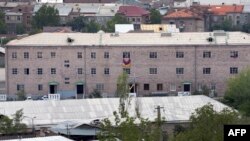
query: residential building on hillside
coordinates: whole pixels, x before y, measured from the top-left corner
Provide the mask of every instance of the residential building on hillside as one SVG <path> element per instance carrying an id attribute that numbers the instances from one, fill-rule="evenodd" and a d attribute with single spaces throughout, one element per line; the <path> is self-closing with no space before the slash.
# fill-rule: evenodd
<path id="1" fill-rule="evenodd" d="M 150 22 L 150 12 L 147 11 L 140 7 L 136 6 L 120 6 L 118 11 L 117 12 L 117 13 L 122 15 L 127 18 L 127 21 L 134 25 L 135 30 L 138 29 L 140 29 L 140 24 L 145 24 Z"/>
<path id="2" fill-rule="evenodd" d="M 204 19 L 203 15 L 199 12 L 196 12 L 190 9 L 186 8 L 179 10 L 172 11 L 174 12 L 169 12 L 165 17 L 164 15 L 163 19 L 162 23 L 169 24 L 176 24 L 176 27 L 180 29 L 181 32 L 203 32 L 204 30 L 205 22 L 204 24 Z"/>
<path id="3" fill-rule="evenodd" d="M 115 33 L 105 33 L 101 32 L 93 34 L 83 33 L 42 33 L 9 42 L 6 47 L 6 86 L 8 96 L 14 96 L 18 91 L 23 90 L 28 94 L 37 95 L 52 94 L 59 93 L 64 97 L 76 96 L 81 97 L 90 93 L 95 89 L 110 96 L 114 96 L 116 92 L 116 82 L 118 77 L 123 71 L 129 74 L 129 86 L 136 86 L 130 92 L 136 92 L 138 96 L 143 96 L 159 92 L 171 95 L 175 95 L 179 92 L 187 92 L 202 91 L 202 86 L 206 85 L 211 91 L 210 92 L 219 96 L 223 96 L 226 88 L 226 83 L 228 79 L 235 76 L 243 69 L 250 65 L 250 35 L 245 33 L 216 31 L 217 32 L 179 33 L 125 33 L 121 34 Z"/>
<path id="4" fill-rule="evenodd" d="M 18 5 L 18 6 L 12 9 L 5 12 L 5 22 L 7 25 L 7 29 L 8 33 L 15 33 L 19 32 L 16 30 L 20 30 L 20 28 L 23 28 L 23 30 L 30 31 L 32 26 L 31 24 L 33 11 L 34 6 L 30 5 Z"/>
<path id="5" fill-rule="evenodd" d="M 205 17 L 206 17 L 206 29 L 209 30 L 213 29 L 214 26 L 222 24 L 224 21 L 228 20 L 232 27 L 241 29 L 239 28 L 243 25 L 248 23 L 248 19 L 246 16 L 246 14 L 243 14 L 243 10 L 244 6 L 242 5 L 213 5 L 211 6 L 207 6 L 208 10 L 208 11 Z"/>

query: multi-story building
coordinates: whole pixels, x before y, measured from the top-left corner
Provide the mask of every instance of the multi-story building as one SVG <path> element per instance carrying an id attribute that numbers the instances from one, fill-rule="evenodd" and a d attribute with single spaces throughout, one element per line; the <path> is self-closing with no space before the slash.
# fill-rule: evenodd
<path id="1" fill-rule="evenodd" d="M 5 12 L 5 23 L 7 24 L 7 28 L 9 33 L 16 33 L 20 32 L 17 30 L 23 30 L 30 31 L 32 26 L 31 24 L 33 8 L 35 6 L 29 5 L 18 5 L 18 6 L 10 10 Z"/>
<path id="2" fill-rule="evenodd" d="M 175 94 L 180 91 L 191 92 L 201 89 L 205 85 L 219 96 L 223 96 L 228 78 L 235 76 L 243 69 L 250 65 L 250 35 L 245 33 L 216 31 L 217 32 L 181 33 L 125 33 L 121 34 L 115 33 L 110 34 L 101 32 L 92 34 L 82 33 L 42 33 L 9 42 L 6 47 L 6 72 L 7 95 L 14 95 L 20 90 L 25 90 L 26 94 L 39 95 L 59 93 L 64 97 L 67 97 L 76 95 L 80 97 L 84 94 L 90 94 L 95 88 L 109 96 L 114 96 L 116 92 L 116 82 L 119 75 L 124 71 L 129 74 L 129 86 L 135 85 L 135 89 L 131 89 L 132 92 L 137 92 L 138 97 L 149 94 L 162 93 Z"/>
<path id="3" fill-rule="evenodd" d="M 150 22 L 150 12 L 143 9 L 143 8 L 136 6 L 120 6 L 118 11 L 116 12 L 119 14 L 125 17 L 129 23 L 134 24 L 134 28 L 136 29 L 140 29 L 140 24 L 145 24 Z"/>
<path id="4" fill-rule="evenodd" d="M 181 32 L 204 32 L 204 20 L 203 15 L 197 12 L 195 12 L 190 9 L 184 8 L 186 9 L 177 10 L 170 12 L 165 16 L 163 17 L 163 21 L 161 22 L 168 24 L 176 24 L 176 27 L 180 29 Z"/>

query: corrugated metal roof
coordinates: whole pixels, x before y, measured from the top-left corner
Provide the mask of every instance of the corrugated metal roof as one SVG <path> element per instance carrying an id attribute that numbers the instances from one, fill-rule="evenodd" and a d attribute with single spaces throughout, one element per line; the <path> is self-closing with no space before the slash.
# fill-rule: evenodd
<path id="1" fill-rule="evenodd" d="M 73 141 L 73 140 L 60 136 L 50 136 L 46 137 L 39 137 L 31 138 L 17 139 L 13 139 L 7 141 Z"/>
<path id="2" fill-rule="evenodd" d="M 6 102 L 0 102 L 0 113 L 8 116 L 12 116 L 18 109 L 23 109 L 24 116 L 31 117 L 36 117 L 34 120 L 34 124 L 39 125 L 45 125 L 56 124 L 62 122 L 69 121 L 73 121 L 81 123 L 89 123 L 96 119 L 113 118 L 113 112 L 118 111 L 119 103 L 119 98 L 101 98 L 99 99 L 90 99 L 72 100 L 50 101 L 28 101 Z M 170 97 L 142 97 L 131 100 L 131 104 L 128 110 L 131 116 L 135 115 L 135 105 L 139 105 L 140 112 L 142 117 L 147 118 L 152 121 L 157 117 L 157 113 L 155 111 L 156 106 L 164 107 L 164 110 L 162 111 L 162 115 L 168 122 L 181 121 L 188 121 L 192 113 L 195 112 L 195 109 L 203 106 L 209 103 L 211 103 L 216 111 L 220 111 L 227 106 L 206 96 L 198 95 L 200 96 Z M 24 118 L 23 122 L 31 126 L 32 120 L 29 118 Z"/>
<path id="3" fill-rule="evenodd" d="M 161 45 L 159 46 L 178 45 L 217 45 L 215 44 L 222 45 L 250 45 L 250 38 L 249 34 L 240 32 L 226 32 L 226 36 L 213 36 L 213 33 L 209 32 L 186 32 L 184 33 L 172 33 L 171 36 L 166 37 L 159 33 L 121 33 L 117 36 L 113 36 L 109 33 L 42 33 L 26 37 L 18 40 L 18 39 L 10 41 L 7 45 L 10 46 L 77 46 L 81 45 L 96 46 L 101 46 L 99 45 L 108 46 L 150 46 L 154 46 Z M 74 39 L 74 42 L 70 43 L 67 42 L 67 38 L 71 38 Z M 214 38 L 214 42 L 209 42 L 206 40 L 210 37 Z"/>

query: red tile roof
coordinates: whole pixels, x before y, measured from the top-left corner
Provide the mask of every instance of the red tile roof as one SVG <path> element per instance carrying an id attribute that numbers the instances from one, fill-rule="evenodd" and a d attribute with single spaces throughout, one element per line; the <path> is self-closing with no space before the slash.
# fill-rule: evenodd
<path id="1" fill-rule="evenodd" d="M 201 18 L 199 14 L 196 13 L 191 11 L 192 10 L 186 9 L 182 9 L 178 11 L 171 12 L 162 18 L 166 19 L 179 18 L 188 18 L 192 19 L 196 18 L 194 19 L 199 18 L 197 19 Z"/>
<path id="2" fill-rule="evenodd" d="M 135 6 L 120 6 L 118 11 L 116 12 L 119 13 L 123 14 L 128 17 L 137 16 L 141 16 L 149 14 L 150 13 L 142 8 Z"/>
<path id="3" fill-rule="evenodd" d="M 214 6 L 209 6 L 208 11 L 216 15 L 224 15 L 228 13 L 242 13 L 244 6 L 242 5 L 212 5 Z"/>

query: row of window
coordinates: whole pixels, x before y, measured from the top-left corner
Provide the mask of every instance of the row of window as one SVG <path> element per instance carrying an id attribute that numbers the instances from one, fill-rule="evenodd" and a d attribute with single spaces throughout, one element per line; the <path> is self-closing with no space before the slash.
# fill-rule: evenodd
<path id="1" fill-rule="evenodd" d="M 230 74 L 238 74 L 238 68 L 236 67 L 230 67 Z M 149 68 L 149 74 L 156 74 L 158 73 L 157 68 Z M 184 68 L 176 68 L 176 74 L 184 74 Z M 211 68 L 203 68 L 203 74 L 211 74 Z M 29 75 L 30 73 L 30 69 L 28 68 L 24 68 L 24 73 L 25 75 Z M 37 68 L 37 73 L 38 75 L 42 75 L 43 73 L 43 69 L 41 68 Z M 109 75 L 110 73 L 110 69 L 108 68 L 104 68 L 104 73 L 105 75 Z M 57 73 L 56 68 L 51 68 L 50 70 L 50 74 L 55 74 Z M 77 74 L 83 74 L 83 68 L 77 68 Z M 18 69 L 16 68 L 12 68 L 12 74 L 18 74 Z M 96 74 L 96 68 L 91 68 L 90 74 L 91 73 L 92 75 Z M 125 68 L 122 70 L 128 74 L 130 74 L 130 68 Z"/>
<path id="2" fill-rule="evenodd" d="M 104 84 L 102 83 L 97 83 L 96 85 L 96 89 L 99 91 L 103 91 L 104 89 Z M 17 84 L 17 88 L 16 86 L 17 91 L 25 90 L 25 85 L 23 84 Z M 43 91 L 44 89 L 43 88 L 43 84 L 38 84 L 37 87 L 38 92 L 39 91 Z M 65 85 L 67 83 L 70 84 L 68 81 L 66 82 L 65 81 Z M 66 81 L 66 78 L 65 79 Z"/>
<path id="3" fill-rule="evenodd" d="M 211 51 L 204 51 L 203 54 L 203 58 L 211 58 Z M 238 51 L 230 51 L 230 57 L 233 58 L 238 58 Z M 176 58 L 184 58 L 184 52 L 180 51 L 177 51 L 176 54 Z M 149 58 L 157 58 L 158 56 L 157 57 L 157 52 L 150 52 L 149 54 Z M 123 58 L 130 58 L 130 52 L 123 52 Z M 97 58 L 96 57 L 96 52 L 91 52 L 90 57 L 93 59 Z M 104 52 L 104 58 L 108 59 L 110 57 L 109 52 Z M 37 58 L 43 58 L 43 53 L 41 52 L 37 52 Z M 77 52 L 77 58 L 83 58 L 83 53 L 81 52 Z M 29 52 L 24 52 L 24 57 L 25 59 L 29 59 Z M 17 52 L 12 52 L 12 58 L 15 59 L 17 58 Z M 56 56 L 56 52 L 51 52 L 51 58 L 55 58 Z"/>
<path id="4" fill-rule="evenodd" d="M 104 84 L 102 83 L 97 83 L 96 85 L 96 89 L 100 91 L 103 91 L 104 89 Z M 164 87 L 163 88 L 163 83 L 160 83 L 156 84 L 156 90 L 159 91 L 163 91 Z M 143 90 L 148 91 L 150 90 L 150 84 L 146 83 L 144 83 L 143 86 Z M 176 91 L 176 85 L 175 83 L 171 83 L 169 87 L 170 91 Z M 24 88 L 24 84 L 17 84 L 17 91 L 24 90 L 25 86 Z M 43 89 L 43 84 L 38 84 L 37 87 L 38 91 L 42 91 Z M 215 83 L 212 83 L 211 85 L 211 89 L 214 90 L 216 89 L 216 87 Z M 198 84 L 198 90 L 201 91 L 202 87 L 203 86 Z"/>

